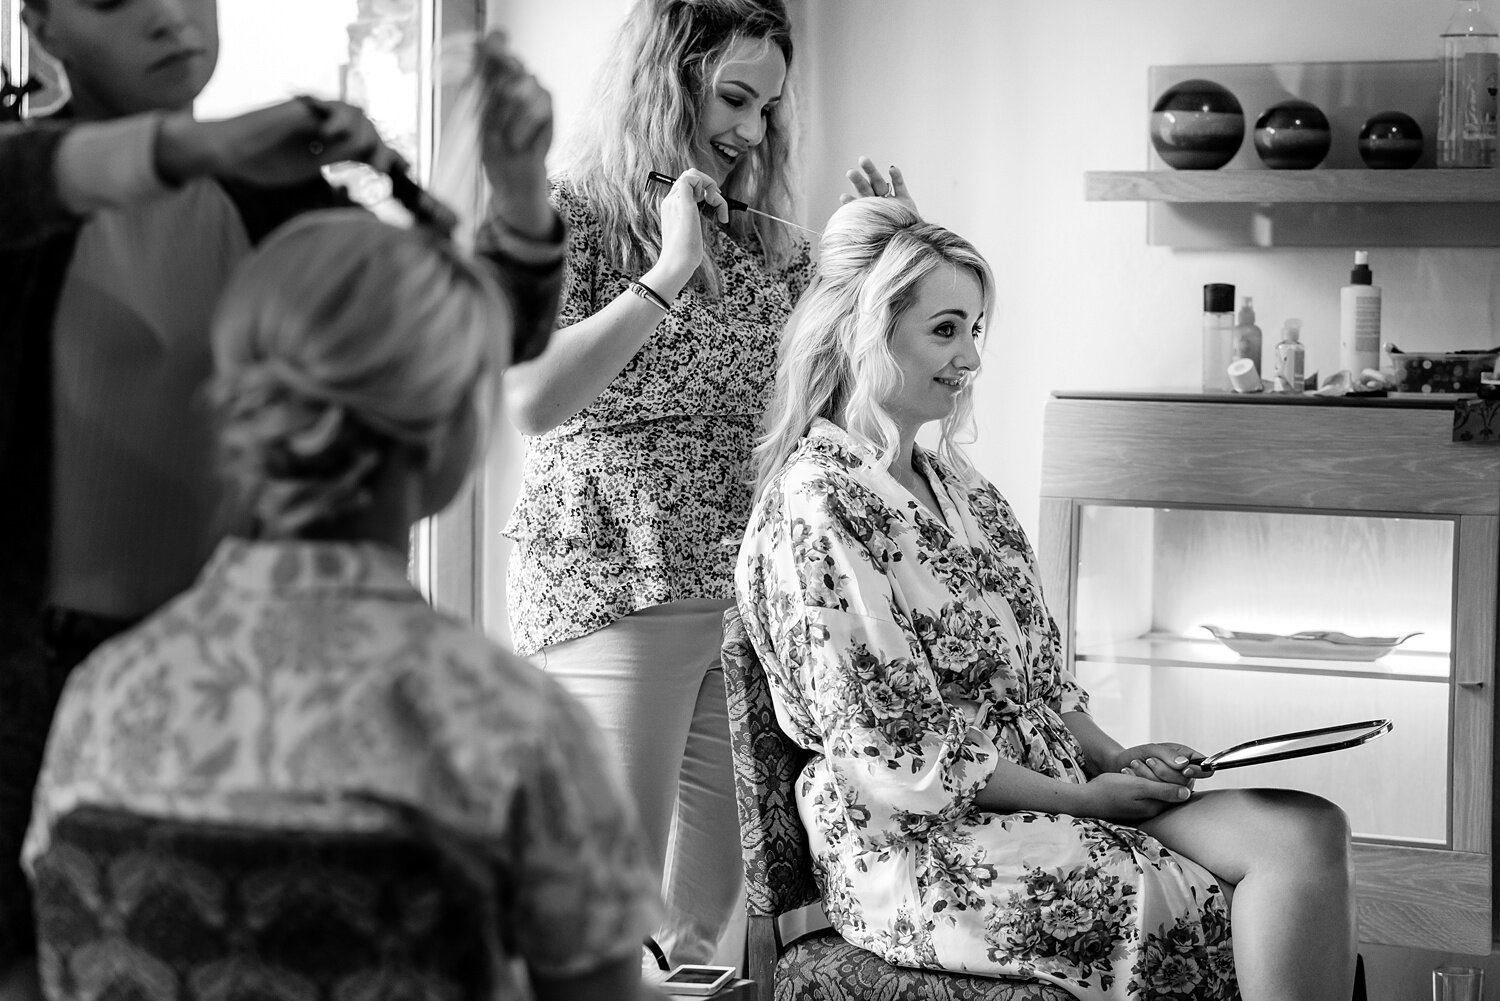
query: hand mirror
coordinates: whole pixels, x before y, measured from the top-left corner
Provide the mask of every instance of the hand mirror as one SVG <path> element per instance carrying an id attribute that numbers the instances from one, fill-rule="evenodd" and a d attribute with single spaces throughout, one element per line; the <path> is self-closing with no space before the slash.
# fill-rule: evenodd
<path id="1" fill-rule="evenodd" d="M 1332 726 L 1278 734 L 1238 744 L 1208 756 L 1197 763 L 1202 767 L 1217 770 L 1328 752 L 1357 746 L 1391 730 L 1394 724 L 1387 719 L 1346 723 Z"/>

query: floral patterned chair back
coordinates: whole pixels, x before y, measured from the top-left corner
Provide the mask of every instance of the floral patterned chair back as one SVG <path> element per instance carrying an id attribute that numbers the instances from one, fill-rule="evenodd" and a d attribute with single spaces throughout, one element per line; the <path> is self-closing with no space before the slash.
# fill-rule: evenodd
<path id="1" fill-rule="evenodd" d="M 943 1001 L 1070 1001 L 1071 995 L 1057 987 L 1032 981 L 1001 980 L 893 966 L 874 954 L 849 943 L 830 927 L 811 932 L 790 943 L 782 943 L 777 918 L 820 899 L 805 831 L 797 811 L 793 785 L 811 754 L 791 741 L 778 727 L 768 683 L 736 608 L 725 613 L 722 652 L 746 887 L 749 947 L 747 976 L 758 984 L 763 1001 L 862 1001 L 879 998 Z"/>
<path id="2" fill-rule="evenodd" d="M 274 830 L 150 817 L 113 809 L 83 807 L 61 818 L 53 842 L 34 867 L 39 956 L 43 984 L 49 1001 L 266 1001 L 453 1001 L 488 998 L 493 987 L 490 938 L 495 932 L 492 891 L 443 846 L 405 832 L 367 833 Z"/>

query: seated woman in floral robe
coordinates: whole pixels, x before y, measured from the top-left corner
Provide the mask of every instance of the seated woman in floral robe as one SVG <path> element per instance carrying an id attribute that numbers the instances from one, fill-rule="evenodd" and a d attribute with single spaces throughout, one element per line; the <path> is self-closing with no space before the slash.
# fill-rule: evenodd
<path id="1" fill-rule="evenodd" d="M 757 503 L 742 544 L 737 575 L 738 604 L 769 678 L 780 725 L 813 754 L 796 787 L 827 915 L 846 939 L 901 965 L 1050 980 L 1082 998 L 1325 999 L 1351 996 L 1355 942 L 1347 821 L 1338 807 L 1310 795 L 1281 790 L 1195 791 L 1201 754 L 1173 742 L 1122 748 L 1091 720 L 1086 696 L 1062 661 L 1058 631 L 1043 601 L 1033 552 L 1007 503 L 954 446 L 953 433 L 969 422 L 983 317 L 994 290 L 989 268 L 970 244 L 891 200 L 862 199 L 838 210 L 824 235 L 819 272 L 785 332 L 771 426 L 757 453 Z M 914 445 L 919 428 L 940 421 L 938 452 Z"/>
<path id="2" fill-rule="evenodd" d="M 28 867 L 50 849 L 57 822 L 79 806 L 104 806 L 153 816 L 297 830 L 402 830 L 407 815 L 449 835 L 496 887 L 492 1001 L 614 1001 L 661 996 L 640 984 L 640 945 L 660 918 L 659 881 L 619 774 L 586 710 L 551 678 L 496 645 L 471 624 L 432 608 L 407 578 L 409 529 L 452 502 L 480 456 L 509 345 L 508 311 L 489 277 L 449 242 L 348 210 L 308 214 L 282 228 L 242 265 L 221 300 L 213 331 L 215 375 L 211 383 L 224 469 L 243 517 L 238 532 L 221 542 L 194 585 L 136 627 L 99 648 L 68 681 L 49 741 L 25 854 Z M 389 987 L 390 965 L 370 971 L 370 997 Z"/>

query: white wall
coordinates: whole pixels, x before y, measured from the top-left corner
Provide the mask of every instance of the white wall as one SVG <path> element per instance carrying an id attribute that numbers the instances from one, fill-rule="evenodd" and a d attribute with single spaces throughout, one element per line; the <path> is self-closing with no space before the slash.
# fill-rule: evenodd
<path id="1" fill-rule="evenodd" d="M 861 152 L 904 167 L 925 214 L 971 238 L 996 268 L 1001 293 L 979 386 L 979 466 L 1005 490 L 1030 530 L 1036 523 L 1042 406 L 1052 389 L 1186 389 L 1198 381 L 1201 284 L 1227 280 L 1255 298 L 1259 323 L 1271 342 L 1286 316 L 1302 316 L 1309 371 L 1336 369 L 1338 288 L 1348 281 L 1349 249 L 1186 251 L 1147 247 L 1144 204 L 1084 202 L 1084 171 L 1146 167 L 1147 68 L 1153 64 L 1434 58 L 1447 6 L 1428 0 L 1266 0 L 1253 4 L 1175 0 L 926 0 L 814 0 L 802 42 L 813 81 L 806 152 L 810 216 L 821 221 L 836 202 L 842 169 Z M 1372 249 L 1372 263 L 1385 293 L 1385 336 L 1405 349 L 1495 345 L 1497 252 Z"/>
<path id="2" fill-rule="evenodd" d="M 860 153 L 903 166 L 925 215 L 971 238 L 995 267 L 1001 292 L 977 392 L 980 441 L 971 454 L 1010 499 L 1034 536 L 1038 506 L 1042 412 L 1049 392 L 1069 388 L 1152 389 L 1192 387 L 1198 379 L 1201 284 L 1227 280 L 1255 298 L 1260 325 L 1270 339 L 1286 316 L 1302 316 L 1310 370 L 1336 369 L 1338 288 L 1346 283 L 1351 254 L 1345 249 L 1182 251 L 1147 246 L 1144 205 L 1083 201 L 1085 170 L 1146 168 L 1147 67 L 1156 64 L 1434 58 L 1450 5 L 1429 0 L 1260 0 L 1252 4 L 1205 0 L 808 0 L 799 57 L 810 78 L 805 93 L 808 216 L 818 225 L 835 205 L 843 171 Z M 1370 250 L 1386 309 L 1384 338 L 1410 349 L 1494 346 L 1500 252 L 1489 250 Z M 1449 958 L 1445 954 L 1365 946 L 1373 1000 L 1394 1001 L 1430 997 L 1429 970 Z M 1500 963 L 1453 956 L 1458 962 L 1489 965 L 1491 979 L 1500 978 Z"/>

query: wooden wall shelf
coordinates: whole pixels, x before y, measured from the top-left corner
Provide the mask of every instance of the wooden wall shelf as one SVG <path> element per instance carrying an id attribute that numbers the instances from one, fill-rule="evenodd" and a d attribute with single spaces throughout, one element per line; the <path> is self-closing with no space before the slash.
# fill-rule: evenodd
<path id="1" fill-rule="evenodd" d="M 1363 169 L 1177 171 L 1168 169 L 1139 171 L 1090 171 L 1085 174 L 1085 198 L 1092 201 L 1143 201 L 1177 203 L 1500 203 L 1500 170 L 1424 170 L 1382 171 Z"/>
<path id="2" fill-rule="evenodd" d="M 1086 171 L 1084 196 L 1091 201 L 1140 201 L 1146 204 L 1148 244 L 1184 249 L 1213 249 L 1238 247 L 1500 247 L 1500 170 L 1435 170 L 1435 146 L 1440 65 L 1434 60 L 1152 66 L 1140 118 L 1146 170 Z M 1247 130 L 1239 151 L 1225 167 L 1214 171 L 1177 171 L 1166 166 L 1149 143 L 1149 110 L 1168 87 L 1191 78 L 1211 79 L 1231 89 L 1243 107 Z M 1333 133 L 1331 152 L 1319 167 L 1309 171 L 1269 170 L 1254 150 L 1252 127 L 1263 110 L 1291 97 L 1312 101 L 1328 115 Z M 1428 143 L 1421 160 L 1409 171 L 1370 170 L 1358 157 L 1357 135 L 1370 114 L 1388 110 L 1405 111 L 1417 120 Z"/>

